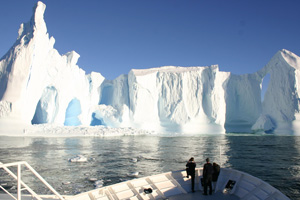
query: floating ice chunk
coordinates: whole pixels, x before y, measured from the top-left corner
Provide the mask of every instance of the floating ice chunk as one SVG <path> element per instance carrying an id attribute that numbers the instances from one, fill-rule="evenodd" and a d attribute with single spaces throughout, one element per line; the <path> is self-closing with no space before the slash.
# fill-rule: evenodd
<path id="1" fill-rule="evenodd" d="M 97 178 L 92 178 L 94 177 L 87 179 L 92 182 L 96 182 L 97 180 Z"/>
<path id="2" fill-rule="evenodd" d="M 133 172 L 126 174 L 131 177 L 137 177 L 139 174 L 139 172 Z"/>
<path id="3" fill-rule="evenodd" d="M 64 185 L 68 185 L 72 182 L 67 181 L 62 183 Z"/>
<path id="4" fill-rule="evenodd" d="M 133 162 L 137 162 L 138 161 L 137 158 L 132 158 L 131 161 Z"/>
<path id="5" fill-rule="evenodd" d="M 87 162 L 87 158 L 82 155 L 78 155 L 73 158 L 71 158 L 70 157 L 69 162 Z"/>
<path id="6" fill-rule="evenodd" d="M 95 188 L 99 188 L 103 187 L 104 181 L 102 180 L 97 180 L 96 182 L 95 180 L 94 186 Z"/>

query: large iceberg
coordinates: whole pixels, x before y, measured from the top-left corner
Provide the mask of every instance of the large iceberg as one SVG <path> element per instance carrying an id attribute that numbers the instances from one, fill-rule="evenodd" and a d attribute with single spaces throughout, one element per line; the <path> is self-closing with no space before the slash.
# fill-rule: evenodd
<path id="1" fill-rule="evenodd" d="M 33 15 L 30 21 L 20 26 L 19 35 L 14 45 L 0 60 L 0 133 L 13 133 L 26 130 L 35 125 L 68 126 L 80 126 L 85 127 L 96 126 L 100 129 L 104 127 L 123 128 L 127 127 L 152 131 L 160 133 L 201 134 L 235 132 L 253 132 L 296 133 L 300 118 L 299 111 L 299 76 L 300 60 L 298 56 L 286 50 L 282 50 L 275 54 L 269 63 L 259 71 L 253 74 L 235 75 L 229 72 L 220 72 L 217 65 L 202 67 L 179 67 L 169 66 L 140 70 L 133 69 L 126 75 L 121 75 L 113 80 L 107 80 L 100 73 L 94 72 L 88 74 L 76 65 L 80 56 L 73 50 L 61 56 L 54 47 L 55 39 L 49 36 L 44 19 L 44 12 L 46 7 L 42 2 L 38 2 L 33 10 Z M 262 81 L 270 73 L 270 81 L 263 102 L 261 99 Z"/>

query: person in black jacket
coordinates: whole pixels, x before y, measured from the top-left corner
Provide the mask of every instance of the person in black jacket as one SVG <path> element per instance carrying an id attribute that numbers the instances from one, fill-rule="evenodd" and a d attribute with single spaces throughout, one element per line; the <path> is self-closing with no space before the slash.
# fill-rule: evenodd
<path id="1" fill-rule="evenodd" d="M 195 172 L 196 164 L 193 157 L 191 157 L 187 163 L 186 165 L 187 177 L 188 179 L 190 175 L 191 177 L 191 182 L 192 188 L 192 192 L 195 192 L 194 188 L 195 182 Z"/>
<path id="2" fill-rule="evenodd" d="M 213 187 L 215 191 L 216 186 L 216 182 L 217 182 L 220 171 L 220 166 L 216 163 L 214 161 L 213 166 L 213 172 L 212 177 Z"/>
<path id="3" fill-rule="evenodd" d="M 213 167 L 211 163 L 210 162 L 209 158 L 206 159 L 206 164 L 204 164 L 203 171 L 204 188 L 204 193 L 202 194 L 207 195 L 207 187 L 209 187 L 209 193 L 211 196 L 212 192 L 212 181 Z"/>

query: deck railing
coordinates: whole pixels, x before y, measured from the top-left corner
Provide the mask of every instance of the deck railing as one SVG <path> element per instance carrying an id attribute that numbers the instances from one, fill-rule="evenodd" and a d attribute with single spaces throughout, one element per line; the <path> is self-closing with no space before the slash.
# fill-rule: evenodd
<path id="1" fill-rule="evenodd" d="M 21 178 L 22 176 L 21 169 L 22 165 L 26 166 L 31 172 L 36 177 L 52 192 L 54 193 L 57 198 L 61 200 L 66 200 L 50 185 L 25 161 L 19 161 L 21 162 L 16 162 L 12 163 L 4 164 L 0 162 L 0 169 L 4 169 L 11 177 L 17 181 L 17 198 L 3 187 L 0 184 L 0 188 L 5 192 L 11 197 L 16 200 L 21 200 L 22 196 L 21 192 L 23 191 L 21 190 L 27 190 L 32 196 L 33 197 L 38 200 L 42 200 L 42 198 L 31 189 L 28 185 L 23 182 Z M 8 167 L 17 167 L 17 175 L 11 171 Z"/>

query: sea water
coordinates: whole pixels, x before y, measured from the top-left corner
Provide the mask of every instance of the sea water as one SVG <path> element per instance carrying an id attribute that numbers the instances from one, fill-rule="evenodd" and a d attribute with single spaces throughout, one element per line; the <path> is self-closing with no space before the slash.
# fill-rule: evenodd
<path id="1" fill-rule="evenodd" d="M 300 137 L 290 136 L 278 136 L 268 135 L 262 136 L 250 135 L 226 135 L 175 137 L 139 136 L 99 137 L 75 137 L 69 138 L 65 137 L 55 138 L 25 137 L 0 137 L 0 162 L 5 163 L 20 161 L 26 161 L 51 185 L 61 194 L 76 194 L 94 189 L 96 180 L 105 186 L 132 179 L 166 172 L 185 169 L 185 165 L 190 157 L 194 157 L 198 167 L 202 168 L 207 157 L 224 167 L 228 167 L 243 171 L 262 179 L 278 189 L 292 199 L 300 199 Z M 34 189 L 37 193 L 50 194 L 39 182 L 33 179 L 28 170 L 22 167 L 22 180 Z M 15 184 L 4 170 L 0 170 L 0 183 L 12 191 L 16 190 Z M 69 159 L 81 155 L 87 158 L 87 162 L 70 162 Z M 13 167 L 9 169 L 16 171 Z"/>

